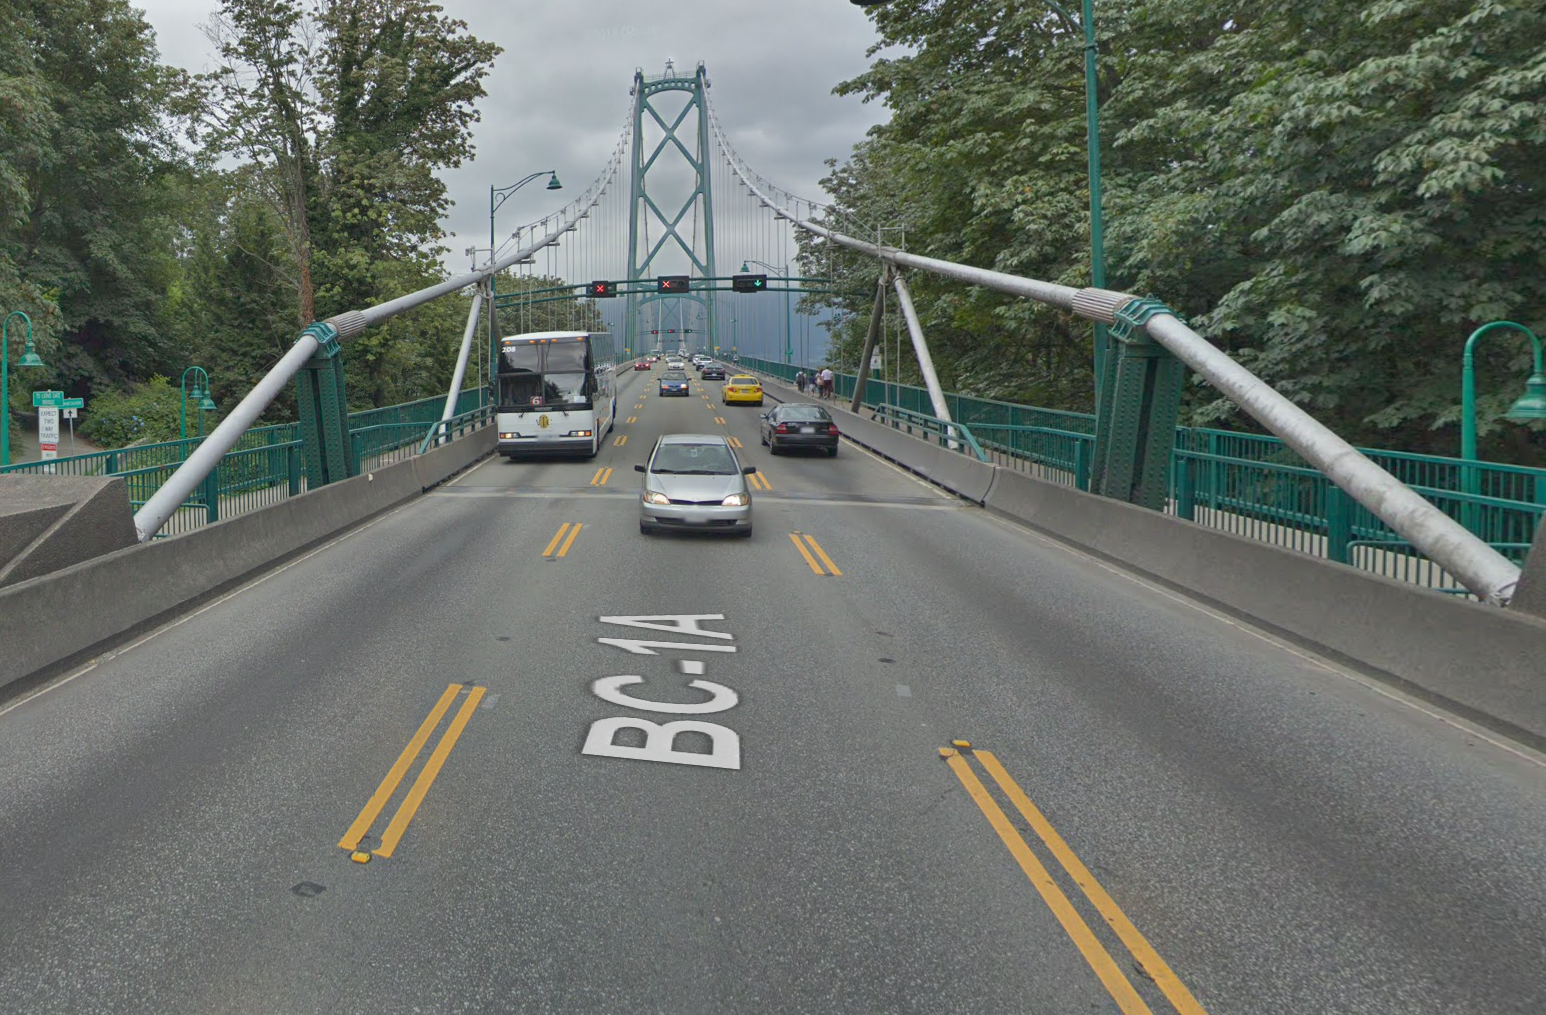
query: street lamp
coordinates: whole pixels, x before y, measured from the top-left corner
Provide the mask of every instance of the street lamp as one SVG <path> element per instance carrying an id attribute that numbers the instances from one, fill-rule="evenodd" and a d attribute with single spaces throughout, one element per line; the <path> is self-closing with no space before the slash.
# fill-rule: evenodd
<path id="1" fill-rule="evenodd" d="M 1081 17 L 1078 22 L 1083 34 L 1089 191 L 1091 255 L 1091 284 L 1093 288 L 1104 289 L 1106 281 L 1104 253 L 1097 68 L 1097 49 L 1093 0 L 1082 0 Z M 1094 361 L 1096 405 L 1098 411 L 1104 366 L 1108 353 L 1109 340 L 1107 326 L 1101 322 L 1095 322 Z M 1072 28 L 1075 21 L 1059 0 L 1042 0 L 1046 5 L 1055 12 Z M 849 0 L 852 4 L 866 8 L 883 5 L 891 0 Z"/>
<path id="2" fill-rule="evenodd" d="M 198 435 L 202 438 L 202 416 L 205 411 L 216 411 L 218 407 L 211 397 L 211 387 L 207 372 L 200 366 L 191 366 L 183 372 L 180 384 L 181 395 L 180 412 L 180 438 L 186 440 L 186 410 L 190 396 L 194 399 L 198 413 Z M 202 378 L 202 385 L 199 379 L 195 378 L 191 392 L 187 386 L 188 375 L 194 371 Z"/>
<path id="3" fill-rule="evenodd" d="M 1526 384 L 1525 393 L 1515 401 L 1504 418 L 1519 422 L 1546 419 L 1546 371 L 1543 367 L 1543 345 L 1541 339 L 1527 327 L 1511 321 L 1496 321 L 1481 326 L 1470 335 L 1464 347 L 1462 389 L 1462 435 L 1461 458 L 1471 461 L 1477 460 L 1476 403 L 1473 350 L 1479 338 L 1494 330 L 1513 329 L 1522 333 L 1533 343 L 1534 369 Z M 1474 470 L 1467 470 L 1470 480 L 1468 487 L 1473 486 L 1477 477 Z"/>
<path id="4" fill-rule="evenodd" d="M 12 311 L 0 325 L 0 466 L 10 465 L 8 366 L 8 328 L 11 318 L 19 316 L 26 322 L 27 336 L 23 354 L 18 361 L 18 367 L 41 368 L 45 364 L 35 351 L 31 318 L 23 311 Z"/>
<path id="5" fill-rule="evenodd" d="M 538 179 L 545 174 L 550 177 L 544 188 L 550 191 L 562 189 L 562 185 L 556 177 L 556 169 L 534 172 L 512 185 L 500 188 L 490 187 L 490 267 L 497 258 L 497 249 L 495 220 L 496 212 L 510 196 L 526 185 Z M 495 328 L 494 298 L 497 292 L 496 278 L 491 274 L 489 278 L 489 304 L 488 323 L 490 370 L 490 384 L 496 369 L 493 358 L 497 355 Z"/>
<path id="6" fill-rule="evenodd" d="M 782 270 L 784 275 L 786 298 L 786 337 L 785 360 L 786 364 L 792 363 L 792 300 L 791 291 L 788 287 L 790 282 L 790 265 L 786 264 L 782 269 L 762 261 L 756 260 L 743 260 L 742 273 L 750 272 L 750 265 L 755 264 L 772 271 Z"/>

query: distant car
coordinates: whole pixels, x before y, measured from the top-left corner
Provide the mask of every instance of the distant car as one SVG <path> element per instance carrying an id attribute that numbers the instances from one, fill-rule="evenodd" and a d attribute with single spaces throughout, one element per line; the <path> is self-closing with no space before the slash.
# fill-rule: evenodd
<path id="1" fill-rule="evenodd" d="M 651 361 L 644 359 L 635 362 L 633 370 L 637 371 L 647 371 L 652 369 Z"/>
<path id="2" fill-rule="evenodd" d="M 667 360 L 667 369 L 677 371 L 685 371 L 685 365 L 684 361 L 678 358 L 671 358 Z"/>
<path id="3" fill-rule="evenodd" d="M 659 438 L 646 465 L 635 465 L 635 470 L 645 475 L 640 495 L 640 532 L 647 535 L 665 529 L 716 531 L 750 537 L 752 533 L 752 498 L 745 477 L 755 472 L 755 467 L 742 465 L 724 436 L 703 434 L 669 434 Z"/>
<path id="4" fill-rule="evenodd" d="M 787 403 L 777 407 L 762 416 L 760 426 L 761 441 L 775 455 L 790 449 L 815 449 L 824 451 L 829 457 L 837 457 L 840 432 L 827 410 L 821 406 L 812 404 Z"/>
<path id="5" fill-rule="evenodd" d="M 753 404 L 759 406 L 763 405 L 764 399 L 763 390 L 757 378 L 749 375 L 734 375 L 722 386 L 721 397 L 723 404 Z"/>
<path id="6" fill-rule="evenodd" d="M 660 396 L 677 395 L 685 397 L 689 395 L 689 382 L 684 372 L 677 370 L 669 370 L 660 377 L 658 392 Z"/>
<path id="7" fill-rule="evenodd" d="M 709 363 L 704 366 L 699 373 L 702 380 L 719 380 L 723 381 L 726 377 L 726 373 L 723 367 L 713 363 Z"/>

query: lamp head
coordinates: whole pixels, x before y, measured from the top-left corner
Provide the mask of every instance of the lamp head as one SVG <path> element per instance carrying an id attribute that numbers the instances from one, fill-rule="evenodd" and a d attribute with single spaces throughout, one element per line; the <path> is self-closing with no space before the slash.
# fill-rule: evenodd
<path id="1" fill-rule="evenodd" d="M 556 172 L 552 172 L 550 175 L 550 179 L 546 185 L 546 189 L 551 190 L 555 190 L 562 189 L 562 185 L 556 176 Z"/>
<path id="2" fill-rule="evenodd" d="M 36 352 L 32 345 L 29 344 L 25 349 L 22 356 L 18 359 L 18 366 L 23 367 L 40 368 L 45 366 L 44 362 Z"/>
<path id="3" fill-rule="evenodd" d="M 202 396 L 199 407 L 203 411 L 216 411 L 218 407 L 212 398 L 210 392 L 205 391 Z"/>
<path id="4" fill-rule="evenodd" d="M 1518 422 L 1546 419 L 1546 375 L 1534 374 L 1527 381 L 1525 393 L 1517 400 L 1505 415 L 1507 419 Z"/>
<path id="5" fill-rule="evenodd" d="M 743 273 L 747 273 L 751 270 L 748 262 L 744 261 L 741 270 Z"/>

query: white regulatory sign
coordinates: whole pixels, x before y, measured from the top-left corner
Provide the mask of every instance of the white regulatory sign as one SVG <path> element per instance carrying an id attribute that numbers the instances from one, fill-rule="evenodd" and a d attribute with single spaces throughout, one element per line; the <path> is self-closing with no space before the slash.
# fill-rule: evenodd
<path id="1" fill-rule="evenodd" d="M 75 407 L 62 409 L 62 417 L 65 419 L 76 419 L 78 411 Z"/>
<path id="2" fill-rule="evenodd" d="M 46 406 L 39 409 L 39 439 L 40 445 L 48 445 L 57 444 L 60 431 L 59 425 L 60 409 L 56 406 Z"/>

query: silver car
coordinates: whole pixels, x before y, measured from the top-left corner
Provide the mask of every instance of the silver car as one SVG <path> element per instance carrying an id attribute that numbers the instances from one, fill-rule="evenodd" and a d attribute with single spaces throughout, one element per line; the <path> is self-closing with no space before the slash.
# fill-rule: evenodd
<path id="1" fill-rule="evenodd" d="M 646 465 L 635 465 L 635 470 L 645 475 L 640 497 L 640 532 L 648 535 L 662 529 L 722 532 L 748 537 L 752 534 L 752 499 L 745 477 L 757 471 L 753 465 L 743 467 L 724 436 L 707 434 L 673 434 L 660 437 Z"/>

